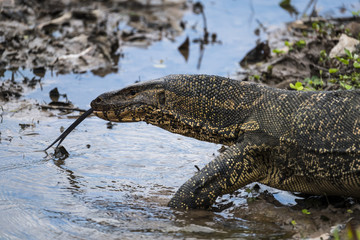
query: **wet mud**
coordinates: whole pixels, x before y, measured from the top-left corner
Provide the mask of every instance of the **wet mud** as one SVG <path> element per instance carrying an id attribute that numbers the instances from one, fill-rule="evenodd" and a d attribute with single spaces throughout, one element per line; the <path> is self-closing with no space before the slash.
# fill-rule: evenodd
<path id="1" fill-rule="evenodd" d="M 302 19 L 286 24 L 286 28 L 271 30 L 264 29 L 268 34 L 268 40 L 259 43 L 251 50 L 246 55 L 239 63 L 239 64 L 248 71 L 239 73 L 240 80 L 252 81 L 261 83 L 278 88 L 291 89 L 290 85 L 308 80 L 318 80 L 317 83 L 312 83 L 309 90 L 333 90 L 344 89 L 339 82 L 332 83 L 330 79 L 348 74 L 353 71 L 359 72 L 358 68 L 354 68 L 348 64 L 341 64 L 337 58 L 345 55 L 344 49 L 349 49 L 356 53 L 360 52 L 359 38 L 360 28 L 359 18 L 355 16 L 343 18 L 325 19 L 317 16 Z M 358 88 L 359 75 L 357 75 L 352 83 L 354 88 Z M 347 38 L 344 45 L 340 46 L 335 54 L 334 51 L 344 37 Z M 329 72 L 329 68 L 337 69 L 336 77 Z M 355 42 L 354 44 L 348 43 L 349 39 Z M 318 85 L 321 80 L 321 86 L 315 86 Z"/>
<path id="2" fill-rule="evenodd" d="M 80 73 L 91 70 L 96 75 L 104 76 L 109 73 L 117 71 L 119 59 L 122 55 L 120 46 L 129 45 L 144 47 L 163 38 L 174 39 L 182 30 L 180 22 L 183 13 L 188 7 L 185 1 L 79 1 L 19 1 L 5 0 L 0 3 L 1 7 L 0 22 L 0 67 L 5 68 L 25 68 L 29 69 L 40 68 L 52 69 L 56 72 L 62 74 L 72 72 Z"/>

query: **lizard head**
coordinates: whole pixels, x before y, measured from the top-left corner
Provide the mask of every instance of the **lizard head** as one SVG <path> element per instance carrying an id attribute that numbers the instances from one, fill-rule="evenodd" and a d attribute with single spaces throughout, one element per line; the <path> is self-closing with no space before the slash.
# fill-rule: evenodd
<path id="1" fill-rule="evenodd" d="M 102 94 L 92 101 L 91 106 L 97 116 L 106 120 L 118 122 L 130 122 L 143 121 L 155 125 L 172 132 L 196 138 L 201 140 L 226 144 L 228 140 L 234 141 L 237 137 L 238 120 L 241 120 L 241 116 L 239 116 L 241 105 L 237 105 L 237 100 L 229 96 L 235 96 L 234 92 L 237 84 L 226 78 L 203 75 L 172 75 L 142 83 L 137 83 L 116 91 L 109 92 Z"/>
<path id="2" fill-rule="evenodd" d="M 97 116 L 103 119 L 115 122 L 131 122 L 144 121 L 161 108 L 165 100 L 165 94 L 163 86 L 163 81 L 160 79 L 141 83 L 137 83 L 124 88 L 120 90 L 103 93 L 91 102 L 91 106 L 96 116 Z"/>

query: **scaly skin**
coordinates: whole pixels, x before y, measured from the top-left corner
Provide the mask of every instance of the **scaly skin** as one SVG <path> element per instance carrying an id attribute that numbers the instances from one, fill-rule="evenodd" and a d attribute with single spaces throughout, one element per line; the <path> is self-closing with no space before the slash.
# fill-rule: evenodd
<path id="1" fill-rule="evenodd" d="M 338 195 L 360 197 L 360 91 L 306 92 L 299 92 L 276 89 L 253 83 L 237 81 L 217 76 L 197 75 L 171 75 L 166 77 L 130 86 L 121 90 L 102 94 L 90 104 L 97 116 L 110 121 L 123 122 L 144 121 L 172 132 L 206 141 L 228 145 L 230 147 L 183 184 L 169 203 L 170 207 L 179 209 L 200 208 L 209 208 L 220 195 L 232 192 L 252 182 L 259 182 L 272 187 L 288 191 L 319 195 Z"/>

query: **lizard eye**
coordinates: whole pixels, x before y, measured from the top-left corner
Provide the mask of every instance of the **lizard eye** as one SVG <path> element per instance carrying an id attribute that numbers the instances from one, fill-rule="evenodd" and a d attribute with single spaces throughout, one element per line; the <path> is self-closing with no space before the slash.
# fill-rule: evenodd
<path id="1" fill-rule="evenodd" d="M 130 90 L 129 93 L 129 95 L 133 96 L 136 95 L 137 92 L 134 90 Z"/>
<path id="2" fill-rule="evenodd" d="M 94 102 L 99 103 L 103 102 L 101 101 L 103 100 L 99 97 L 97 97 L 94 101 Z"/>
<path id="3" fill-rule="evenodd" d="M 165 92 L 160 92 L 158 95 L 158 101 L 160 105 L 164 105 L 165 103 Z"/>

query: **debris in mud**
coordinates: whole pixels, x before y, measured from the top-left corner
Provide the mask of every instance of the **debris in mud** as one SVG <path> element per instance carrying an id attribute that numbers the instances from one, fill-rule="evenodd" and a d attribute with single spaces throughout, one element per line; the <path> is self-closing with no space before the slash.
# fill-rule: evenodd
<path id="1" fill-rule="evenodd" d="M 113 129 L 113 126 L 117 125 L 116 124 L 112 122 L 110 122 L 110 121 L 106 123 L 107 129 Z"/>
<path id="2" fill-rule="evenodd" d="M 21 93 L 23 92 L 23 88 L 21 85 L 14 81 L 10 80 L 5 80 L 7 81 L 3 81 L 0 87 L 0 101 L 6 102 L 13 98 L 18 98 L 22 95 Z"/>
<path id="3" fill-rule="evenodd" d="M 205 51 L 205 47 L 209 44 L 222 44 L 220 43 L 222 42 L 217 40 L 217 34 L 215 33 L 210 33 L 208 30 L 207 23 L 207 19 L 204 11 L 204 7 L 202 3 L 200 2 L 195 2 L 192 7 L 193 7 L 193 13 L 197 14 L 202 16 L 203 22 L 203 31 L 202 36 L 192 40 L 193 43 L 198 44 L 199 44 L 200 52 L 199 59 L 198 57 L 197 69 L 200 69 L 202 61 L 203 56 Z M 179 49 L 180 53 L 184 56 L 185 60 L 187 60 L 187 54 L 189 54 L 186 50 L 187 44 L 187 40 L 185 40 L 185 42 L 181 45 Z"/>
<path id="4" fill-rule="evenodd" d="M 94 74 L 102 76 L 112 72 L 117 72 L 119 58 L 121 57 L 121 46 L 126 45 L 146 46 L 163 38 L 173 39 L 182 31 L 180 21 L 187 7 L 186 0 L 166 1 L 159 2 L 155 1 L 84 1 L 80 5 L 75 1 L 42 1 L 38 0 L 26 1 L 14 0 L 2 5 L 0 17 L 0 68 L 13 68 L 23 67 L 29 69 L 34 69 L 34 73 L 38 76 L 44 76 L 44 68 L 54 69 L 58 73 L 64 73 L 75 72 L 80 73 L 91 70 Z"/>
<path id="5" fill-rule="evenodd" d="M 295 239 L 312 238 L 319 239 L 322 235 L 325 239 L 329 239 L 333 234 L 332 230 L 336 228 L 341 239 L 348 239 L 347 236 L 350 226 L 355 233 L 357 230 L 360 235 L 360 204 L 358 200 L 350 198 L 317 196 L 299 196 L 295 198 L 296 204 L 292 205 L 285 205 L 278 200 L 275 196 L 278 190 L 273 190 L 266 187 L 259 187 L 256 183 L 254 187 L 243 190 L 240 190 L 235 193 L 231 194 L 229 199 L 233 200 L 236 196 L 240 199 L 245 198 L 247 199 L 246 203 L 238 204 L 234 206 L 227 201 L 218 202 L 216 208 L 222 211 L 229 213 L 235 217 L 249 221 L 253 221 L 266 224 L 273 224 L 281 229 L 292 233 L 290 238 Z"/>
<path id="6" fill-rule="evenodd" d="M 15 81 L 15 77 L 14 76 L 16 72 L 22 74 L 18 71 L 13 70 L 11 78 L 1 82 L 0 89 L 0 101 L 7 102 L 13 99 L 17 99 L 21 97 L 25 89 L 30 88 L 32 89 L 36 87 L 36 85 L 41 84 L 41 78 L 37 78 L 34 76 L 33 78 L 29 79 L 30 78 L 24 76 L 22 82 Z"/>
<path id="7" fill-rule="evenodd" d="M 359 28 L 357 22 L 360 17 L 349 17 L 329 20 L 318 18 L 310 18 L 310 20 L 299 20 L 287 24 L 286 29 L 268 32 L 268 42 L 269 50 L 266 52 L 265 43 L 261 43 L 252 50 L 240 61 L 240 65 L 249 69 L 243 78 L 245 80 L 265 83 L 265 84 L 279 88 L 302 90 L 328 90 L 360 88 L 360 60 L 359 56 L 360 52 L 359 39 Z"/>
<path id="8" fill-rule="evenodd" d="M 29 124 L 25 123 L 20 123 L 19 125 L 21 129 L 21 130 L 25 130 L 26 128 L 33 127 L 31 128 L 35 127 L 35 124 L 33 123 Z"/>
<path id="9" fill-rule="evenodd" d="M 68 99 L 66 94 L 60 94 L 57 88 L 55 88 L 51 90 L 50 89 L 49 96 L 52 101 L 47 105 L 54 107 L 56 109 L 60 110 L 73 111 L 74 107 L 74 106 Z M 59 101 L 59 98 L 62 97 L 66 99 L 63 101 Z"/>
<path id="10" fill-rule="evenodd" d="M 189 48 L 190 44 L 189 37 L 187 37 L 183 43 L 178 47 L 178 49 L 182 56 L 184 57 L 185 61 L 188 61 L 189 53 Z"/>
<path id="11" fill-rule="evenodd" d="M 69 157 L 69 154 L 67 150 L 61 145 L 62 146 L 57 146 L 59 147 L 55 148 L 54 157 L 55 158 L 59 160 L 64 160 Z"/>
<path id="12" fill-rule="evenodd" d="M 60 94 L 57 88 L 53 88 L 55 89 L 50 90 L 49 95 L 50 99 L 54 102 L 58 102 L 59 100 Z M 62 95 L 67 98 L 66 95 L 67 94 Z"/>
<path id="13" fill-rule="evenodd" d="M 14 115 L 15 114 L 26 114 L 21 112 L 25 109 L 29 110 L 33 109 L 54 110 L 59 110 L 63 114 L 68 114 L 75 111 L 85 112 L 86 110 L 75 107 L 68 99 L 66 94 L 60 94 L 56 87 L 49 92 L 49 96 L 52 101 L 48 104 L 40 104 L 35 101 L 30 102 L 26 99 L 22 99 L 23 94 L 39 85 L 42 88 L 41 82 L 42 78 L 34 76 L 31 79 L 25 76 L 18 70 L 13 69 L 12 73 L 11 78 L 5 80 L 1 82 L 0 89 L 0 102 L 10 103 L 6 105 L 5 104 L 1 105 L 3 113 Z M 38 69 L 36 75 L 40 75 L 44 73 L 42 69 Z M 15 80 L 15 75 L 20 75 L 22 78 Z M 19 106 L 15 106 L 14 103 L 16 99 Z M 64 100 L 60 101 L 60 97 L 64 98 Z M 53 115 L 50 112 L 46 115 Z"/>
<path id="14" fill-rule="evenodd" d="M 346 49 L 351 52 L 355 52 L 357 50 L 355 46 L 359 45 L 360 41 L 351 37 L 350 37 L 345 34 L 341 34 L 341 35 L 338 42 L 331 50 L 329 54 L 330 59 L 331 58 L 340 57 L 344 57 L 346 56 L 345 49 Z"/>
<path id="15" fill-rule="evenodd" d="M 245 68 L 249 65 L 252 65 L 257 63 L 260 62 L 268 60 L 270 57 L 270 48 L 267 41 L 265 41 L 257 44 L 255 48 L 248 52 L 244 58 L 240 61 L 240 65 L 244 68 Z"/>

